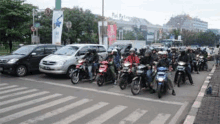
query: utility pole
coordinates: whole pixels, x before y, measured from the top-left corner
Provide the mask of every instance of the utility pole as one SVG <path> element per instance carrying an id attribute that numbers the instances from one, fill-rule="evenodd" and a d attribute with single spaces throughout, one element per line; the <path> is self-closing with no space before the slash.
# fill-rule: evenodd
<path id="1" fill-rule="evenodd" d="M 34 7 L 33 10 L 33 27 L 34 25 L 34 17 L 35 13 L 34 12 Z M 34 35 L 34 30 L 33 32 L 33 37 Z"/>
<path id="2" fill-rule="evenodd" d="M 104 0 L 102 0 L 102 46 L 104 43 Z"/>

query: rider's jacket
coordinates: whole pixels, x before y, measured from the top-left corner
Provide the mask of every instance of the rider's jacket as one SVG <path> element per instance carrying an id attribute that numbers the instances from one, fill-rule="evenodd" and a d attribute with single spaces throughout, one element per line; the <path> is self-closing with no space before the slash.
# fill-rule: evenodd
<path id="1" fill-rule="evenodd" d="M 158 55 L 156 53 L 152 53 L 151 55 L 153 59 L 153 61 L 158 61 Z"/>
<path id="2" fill-rule="evenodd" d="M 140 60 L 140 64 L 144 64 L 145 65 L 149 64 L 151 67 L 152 69 L 153 59 L 150 55 L 149 57 L 144 57 Z"/>
<path id="3" fill-rule="evenodd" d="M 186 65 L 189 64 L 189 59 L 188 55 L 183 55 L 185 56 L 179 56 L 178 61 L 179 62 L 180 61 L 184 61 L 182 62 L 188 63 L 184 66 L 188 66 Z"/>
<path id="4" fill-rule="evenodd" d="M 132 55 L 130 55 L 124 60 L 130 62 L 131 63 L 135 63 L 139 64 L 140 62 L 139 61 L 139 57 L 134 54 Z M 131 65 L 131 67 L 132 67 L 132 66 Z"/>
<path id="5" fill-rule="evenodd" d="M 96 54 L 92 53 L 88 52 L 90 53 L 86 53 L 86 54 L 83 58 L 83 59 L 87 59 L 89 64 L 92 64 L 93 62 L 98 63 L 99 59 L 99 58 L 98 54 L 94 53 Z"/>
<path id="6" fill-rule="evenodd" d="M 159 62 L 157 66 L 158 67 L 165 67 L 170 68 L 168 67 L 172 64 L 170 59 L 166 58 L 162 58 Z"/>

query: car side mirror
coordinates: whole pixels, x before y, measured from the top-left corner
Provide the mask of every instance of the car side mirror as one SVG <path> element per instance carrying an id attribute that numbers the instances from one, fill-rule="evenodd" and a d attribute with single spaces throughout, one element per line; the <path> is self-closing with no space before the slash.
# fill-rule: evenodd
<path id="1" fill-rule="evenodd" d="M 32 56 L 36 56 L 36 53 L 31 53 Z"/>

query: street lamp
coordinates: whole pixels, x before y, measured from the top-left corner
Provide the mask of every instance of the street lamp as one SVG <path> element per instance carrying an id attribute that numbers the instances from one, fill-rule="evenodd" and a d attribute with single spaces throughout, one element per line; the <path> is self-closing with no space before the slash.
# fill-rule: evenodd
<path id="1" fill-rule="evenodd" d="M 66 22 L 66 26 L 68 29 L 68 37 L 67 42 L 70 42 L 69 35 L 69 30 L 72 26 L 72 22 L 71 21 L 67 21 L 69 22 Z M 64 42 L 64 45 L 66 45 L 66 42 Z"/>

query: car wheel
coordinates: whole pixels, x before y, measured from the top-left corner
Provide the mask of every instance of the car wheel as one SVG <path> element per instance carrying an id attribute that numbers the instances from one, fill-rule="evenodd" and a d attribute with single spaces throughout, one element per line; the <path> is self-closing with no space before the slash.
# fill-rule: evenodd
<path id="1" fill-rule="evenodd" d="M 18 77 L 22 77 L 26 75 L 27 73 L 27 68 L 23 65 L 19 65 L 16 69 L 16 74 Z"/>
<path id="2" fill-rule="evenodd" d="M 75 69 L 75 67 L 74 66 L 70 66 L 68 69 L 66 76 L 69 78 L 70 78 L 72 73 Z"/>

